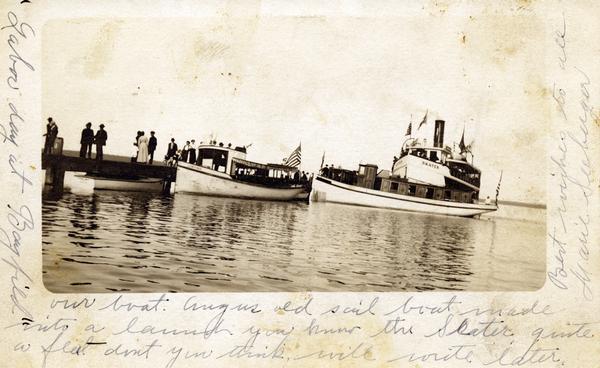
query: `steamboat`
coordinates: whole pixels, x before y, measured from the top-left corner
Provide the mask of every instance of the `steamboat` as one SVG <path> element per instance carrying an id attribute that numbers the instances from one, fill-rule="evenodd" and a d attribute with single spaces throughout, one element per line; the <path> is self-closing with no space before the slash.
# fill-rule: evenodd
<path id="1" fill-rule="evenodd" d="M 404 142 L 399 157 L 395 159 L 391 170 L 378 170 L 378 165 L 368 164 L 360 164 L 357 171 L 331 167 L 322 168 L 319 175 L 314 178 L 312 186 L 311 201 L 320 202 L 335 202 L 345 204 L 393 209 L 463 217 L 472 217 L 497 210 L 497 204 L 490 204 L 489 197 L 484 203 L 480 203 L 479 197 L 481 178 L 481 171 L 467 160 L 467 152 L 464 142 L 464 131 L 459 153 L 443 143 L 445 120 L 435 120 L 434 145 L 429 147 L 425 140 L 409 139 Z"/>
<path id="2" fill-rule="evenodd" d="M 301 175 L 298 168 L 300 161 L 300 146 L 295 150 L 284 164 L 263 164 L 246 160 L 247 147 L 243 146 L 234 148 L 212 141 L 208 144 L 200 144 L 198 150 L 197 161 L 192 163 L 182 162 L 177 163 L 177 179 L 175 185 L 175 193 L 191 193 L 204 195 L 250 199 L 283 201 L 298 200 L 307 200 L 310 192 L 310 184 L 305 175 Z"/>

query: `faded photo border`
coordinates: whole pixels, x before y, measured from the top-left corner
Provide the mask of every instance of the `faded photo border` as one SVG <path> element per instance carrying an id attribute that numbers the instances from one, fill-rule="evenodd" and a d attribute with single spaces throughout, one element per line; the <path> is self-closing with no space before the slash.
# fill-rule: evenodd
<path id="1" fill-rule="evenodd" d="M 2 356 L 13 367 L 105 367 L 269 366 L 446 367 L 488 366 L 593 367 L 600 359 L 599 276 L 599 191 L 600 85 L 600 42 L 597 38 L 600 5 L 590 1 L 507 1 L 492 5 L 448 1 L 411 3 L 353 1 L 325 4 L 320 2 L 234 1 L 226 2 L 162 1 L 73 3 L 69 1 L 38 2 L 34 0 L 8 2 L 0 6 L 0 82 L 4 97 L 0 117 L 0 149 L 2 181 L 0 227 L 2 270 Z M 42 276 L 41 195 L 41 160 L 43 108 L 43 54 L 60 58 L 61 50 L 46 50 L 41 38 L 45 25 L 72 19 L 144 19 L 151 28 L 152 20 L 259 19 L 263 17 L 318 18 L 322 23 L 351 17 L 386 20 L 413 18 L 432 23 L 450 17 L 460 18 L 521 19 L 520 27 L 509 27 L 501 21 L 487 25 L 484 34 L 492 40 L 500 34 L 519 40 L 529 31 L 540 42 L 534 46 L 545 63 L 543 77 L 514 83 L 527 85 L 534 108 L 523 112 L 522 125 L 534 124 L 546 147 L 546 167 L 533 168 L 531 175 L 544 178 L 547 203 L 546 280 L 542 288 L 533 292 L 319 293 L 251 293 L 53 294 L 45 289 Z M 464 62 L 500 63 L 514 54 L 517 43 L 498 48 L 481 48 L 479 59 Z M 539 138 L 515 135 L 513 144 L 522 146 Z M 457 35 L 457 41 L 469 42 L 469 33 Z M 498 156 L 507 147 L 497 147 Z M 499 90 L 498 104 L 504 100 Z"/>

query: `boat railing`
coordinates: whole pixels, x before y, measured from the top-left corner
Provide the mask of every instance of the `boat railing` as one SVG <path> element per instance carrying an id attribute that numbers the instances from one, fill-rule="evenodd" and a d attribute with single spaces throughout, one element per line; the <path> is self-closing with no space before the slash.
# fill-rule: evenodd
<path id="1" fill-rule="evenodd" d="M 305 187 L 310 181 L 306 178 L 301 177 L 297 178 L 289 178 L 285 177 L 279 178 L 255 175 L 235 174 L 234 172 L 233 178 L 240 181 L 272 187 L 283 188 Z"/>

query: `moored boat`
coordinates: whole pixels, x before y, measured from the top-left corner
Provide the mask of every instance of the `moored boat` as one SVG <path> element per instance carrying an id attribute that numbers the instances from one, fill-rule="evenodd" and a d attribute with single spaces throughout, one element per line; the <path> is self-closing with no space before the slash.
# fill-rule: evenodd
<path id="1" fill-rule="evenodd" d="M 286 201 L 304 198 L 308 195 L 308 180 L 302 178 L 297 166 L 293 166 L 282 164 L 262 164 L 246 160 L 246 147 L 234 147 L 212 144 L 201 144 L 198 148 L 197 161 L 193 163 L 181 162 L 177 163 L 177 180 L 175 184 L 175 192 L 193 193 L 205 195 L 251 199 Z"/>
<path id="2" fill-rule="evenodd" d="M 94 182 L 94 190 L 106 190 L 125 191 L 148 192 L 161 192 L 163 188 L 163 180 L 159 178 L 146 178 L 142 177 L 128 178 L 98 176 L 87 174 L 79 177 L 86 179 L 92 179 Z"/>
<path id="3" fill-rule="evenodd" d="M 357 171 L 325 167 L 314 179 L 312 185 L 311 201 L 320 202 L 328 202 L 420 212 L 445 215 L 471 217 L 497 210 L 497 206 L 490 203 L 480 203 L 479 198 L 481 171 L 468 161 L 464 144 L 464 134 L 460 144 L 461 152 L 455 152 L 449 146 L 443 146 L 444 120 L 436 120 L 433 146 L 427 146 L 424 142 L 414 139 L 406 140 L 399 158 L 395 159 L 391 170 L 378 170 L 378 165 L 360 164 Z"/>

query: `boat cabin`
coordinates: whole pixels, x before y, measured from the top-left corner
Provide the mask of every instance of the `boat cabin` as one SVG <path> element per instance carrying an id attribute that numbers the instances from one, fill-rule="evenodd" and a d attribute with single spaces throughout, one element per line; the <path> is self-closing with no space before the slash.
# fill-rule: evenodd
<path id="1" fill-rule="evenodd" d="M 230 174 L 230 170 L 234 159 L 245 159 L 246 155 L 246 147 L 239 147 L 231 148 L 231 146 L 216 145 L 210 144 L 203 144 L 198 147 L 197 165 L 220 172 Z"/>
<path id="2" fill-rule="evenodd" d="M 239 147 L 223 146 L 222 143 L 218 145 L 214 144 L 200 145 L 198 148 L 198 156 L 196 164 L 203 167 L 229 175 L 235 179 L 243 181 L 272 186 L 296 184 L 302 180 L 298 168 L 277 164 L 262 164 L 246 160 L 246 147 Z"/>

